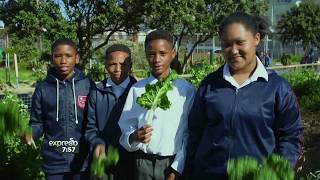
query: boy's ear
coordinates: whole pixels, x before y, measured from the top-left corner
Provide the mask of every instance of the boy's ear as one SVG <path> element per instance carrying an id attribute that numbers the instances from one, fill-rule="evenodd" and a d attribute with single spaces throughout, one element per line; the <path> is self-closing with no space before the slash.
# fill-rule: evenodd
<path id="1" fill-rule="evenodd" d="M 76 55 L 76 63 L 74 64 L 79 64 L 80 60 L 80 56 L 78 52 Z"/>
<path id="2" fill-rule="evenodd" d="M 255 43 L 257 47 L 259 45 L 261 36 L 260 33 L 256 33 L 255 38 L 254 36 L 255 39 Z"/>
<path id="3" fill-rule="evenodd" d="M 176 50 L 177 49 L 173 48 L 171 54 L 172 52 L 171 56 L 172 54 L 172 60 L 175 58 L 176 54 Z"/>
<path id="4" fill-rule="evenodd" d="M 128 56 L 125 60 L 128 64 L 131 69 L 132 66 L 132 60 L 130 56 Z"/>

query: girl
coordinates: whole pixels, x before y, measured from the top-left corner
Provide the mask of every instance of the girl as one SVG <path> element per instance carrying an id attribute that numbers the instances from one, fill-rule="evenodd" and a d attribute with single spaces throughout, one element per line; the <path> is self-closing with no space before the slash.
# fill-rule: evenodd
<path id="1" fill-rule="evenodd" d="M 199 88 L 191 111 L 189 117 L 189 136 L 187 150 L 187 158 L 186 171 L 192 179 L 225 179 L 227 176 L 227 166 L 228 160 L 244 156 L 250 156 L 259 160 L 273 153 L 280 154 L 290 161 L 294 167 L 299 155 L 302 144 L 301 140 L 303 132 L 303 126 L 300 115 L 297 102 L 294 94 L 288 83 L 274 72 L 266 70 L 256 54 L 257 47 L 267 31 L 267 26 L 263 19 L 244 13 L 238 12 L 227 17 L 220 25 L 219 30 L 219 34 L 222 44 L 222 49 L 226 64 L 214 72 L 208 75 L 202 82 Z"/>

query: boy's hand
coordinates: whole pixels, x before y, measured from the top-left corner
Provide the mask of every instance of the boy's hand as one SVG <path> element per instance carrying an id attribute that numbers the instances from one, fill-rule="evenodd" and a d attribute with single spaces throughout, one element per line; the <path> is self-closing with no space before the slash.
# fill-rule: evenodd
<path id="1" fill-rule="evenodd" d="M 27 133 L 23 135 L 25 136 L 22 137 L 22 139 L 25 143 L 30 145 L 33 139 L 32 136 L 32 134 Z"/>
<path id="2" fill-rule="evenodd" d="M 171 172 L 166 178 L 166 180 L 178 180 L 180 176 L 180 174 L 176 172 Z"/>
<path id="3" fill-rule="evenodd" d="M 152 134 L 153 129 L 151 125 L 146 124 L 145 126 L 144 124 L 144 126 L 140 128 L 135 131 L 130 135 L 129 140 L 130 144 L 135 141 L 138 142 L 140 142 L 146 144 L 150 142 Z"/>
<path id="4" fill-rule="evenodd" d="M 101 156 L 105 155 L 106 151 L 105 152 L 106 149 L 104 144 L 98 144 L 95 149 L 94 154 L 95 157 L 98 158 Z"/>
<path id="5" fill-rule="evenodd" d="M 36 148 L 36 146 L 31 133 L 28 133 L 24 134 L 24 135 L 23 139 L 26 144 L 31 145 L 35 148 Z"/>

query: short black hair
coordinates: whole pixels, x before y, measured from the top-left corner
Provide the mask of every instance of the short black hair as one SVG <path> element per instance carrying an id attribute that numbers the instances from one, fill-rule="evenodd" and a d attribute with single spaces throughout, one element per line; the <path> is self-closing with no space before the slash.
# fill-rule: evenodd
<path id="1" fill-rule="evenodd" d="M 108 57 L 112 52 L 119 51 L 127 53 L 129 55 L 128 57 L 131 62 L 131 51 L 129 47 L 123 44 L 114 44 L 112 45 L 106 49 L 105 54 L 105 59 L 109 58 Z"/>
<path id="2" fill-rule="evenodd" d="M 77 46 L 75 42 L 72 40 L 68 38 L 60 38 L 58 39 L 52 44 L 51 49 L 52 55 L 53 53 L 55 48 L 60 45 L 68 45 L 74 48 L 75 51 L 78 52 L 77 50 Z"/>
<path id="3" fill-rule="evenodd" d="M 151 32 L 146 36 L 145 41 L 145 47 L 147 46 L 150 41 L 155 40 L 161 39 L 166 40 L 170 43 L 172 47 L 174 47 L 173 42 L 174 42 L 172 34 L 168 31 L 164 30 L 155 30 Z"/>
<path id="4" fill-rule="evenodd" d="M 221 23 L 219 27 L 219 36 L 221 37 L 224 32 L 225 28 L 229 25 L 233 23 L 239 23 L 243 25 L 250 31 L 254 34 L 259 33 L 260 35 L 260 39 L 262 40 L 265 36 L 266 35 L 270 33 L 268 22 L 262 17 L 258 15 L 251 15 L 247 13 L 243 12 L 236 12 L 226 17 Z"/>

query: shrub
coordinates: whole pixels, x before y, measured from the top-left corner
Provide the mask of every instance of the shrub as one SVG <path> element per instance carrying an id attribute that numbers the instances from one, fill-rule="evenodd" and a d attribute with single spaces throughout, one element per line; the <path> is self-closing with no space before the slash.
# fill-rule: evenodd
<path id="1" fill-rule="evenodd" d="M 27 105 L 24 104 L 15 94 L 8 92 L 7 91 L 4 98 L 0 103 L 0 141 L 4 141 L 9 138 L 9 140 L 12 136 L 17 135 L 22 135 L 27 132 L 29 132 L 29 134 L 31 130 L 28 125 L 29 119 L 29 115 L 27 111 Z"/>
<path id="2" fill-rule="evenodd" d="M 225 60 L 224 59 L 222 56 L 217 56 L 219 57 L 215 57 L 214 60 L 214 64 L 215 64 L 220 67 L 221 66 L 225 64 Z"/>
<path id="3" fill-rule="evenodd" d="M 291 55 L 290 58 L 292 63 L 299 64 L 300 64 L 301 60 L 303 57 L 304 56 L 298 55 Z"/>
<path id="4" fill-rule="evenodd" d="M 29 180 L 38 179 L 44 179 L 44 174 L 41 169 L 41 158 L 40 153 L 41 149 L 37 148 L 35 149 L 28 145 L 23 144 L 20 140 L 21 133 L 19 129 L 17 132 L 1 137 L 3 137 L 0 142 L 0 165 L 1 163 L 0 170 L 0 177 L 4 177 L 8 178 L 26 180 L 31 179 Z M 17 96 L 11 93 L 6 93 L 5 97 L 0 103 L 3 104 L 10 102 L 14 102 L 18 104 L 18 113 L 14 116 L 19 116 L 19 120 L 22 122 L 29 122 L 29 114 L 27 110 L 27 106 L 23 104 L 21 100 L 17 98 Z M 0 121 L 3 122 L 3 119 Z"/>
<path id="5" fill-rule="evenodd" d="M 37 81 L 43 80 L 46 76 L 48 67 L 49 67 L 49 62 L 43 61 L 41 61 L 37 59 L 34 59 L 32 60 L 28 63 L 27 68 L 31 68 L 32 72 L 32 75 L 35 76 Z"/>
<path id="6" fill-rule="evenodd" d="M 92 64 L 91 68 L 86 68 L 85 71 L 86 75 L 94 81 L 96 82 L 101 81 L 106 78 L 105 68 L 103 64 L 99 63 L 95 63 L 93 64 Z"/>
<path id="7" fill-rule="evenodd" d="M 291 58 L 290 55 L 287 55 L 285 54 L 281 56 L 280 60 L 281 64 L 285 66 L 288 65 L 292 64 Z"/>
<path id="8" fill-rule="evenodd" d="M 188 78 L 188 81 L 194 85 L 194 86 L 198 87 L 203 79 L 209 74 L 213 72 L 218 69 L 221 65 L 219 64 L 222 62 L 218 61 L 215 61 L 215 63 L 211 65 L 207 63 L 203 63 L 195 65 L 190 71 L 186 73 L 191 74 L 191 76 L 192 77 Z"/>
<path id="9" fill-rule="evenodd" d="M 311 69 L 305 69 L 303 70 L 299 70 L 293 71 L 289 73 L 284 74 L 283 77 L 288 80 L 288 81 L 292 87 L 295 93 L 298 98 L 300 105 L 301 108 L 308 111 L 319 111 L 320 109 L 320 76 L 315 70 Z"/>

